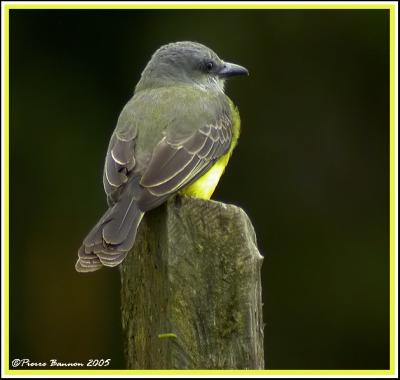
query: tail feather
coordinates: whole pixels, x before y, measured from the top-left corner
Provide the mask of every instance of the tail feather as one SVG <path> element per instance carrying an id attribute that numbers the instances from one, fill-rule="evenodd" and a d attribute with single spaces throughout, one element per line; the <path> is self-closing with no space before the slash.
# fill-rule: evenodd
<path id="1" fill-rule="evenodd" d="M 138 219 L 141 212 L 138 208 L 132 196 L 126 196 L 121 199 L 112 207 L 111 212 L 112 215 L 109 222 L 103 225 L 102 235 L 102 239 L 109 245 L 118 245 L 124 242 L 131 231 L 132 224 Z"/>
<path id="2" fill-rule="evenodd" d="M 103 266 L 113 267 L 120 264 L 124 259 L 134 243 L 138 227 L 144 214 L 137 205 L 132 195 L 126 193 L 118 202 L 108 209 L 99 221 L 84 240 L 82 245 L 78 252 L 78 260 L 75 267 L 78 272 L 91 272 L 99 269 Z"/>
<path id="3" fill-rule="evenodd" d="M 76 263 L 75 267 L 78 272 L 90 272 L 95 271 L 101 268 L 102 264 L 99 259 L 95 254 L 89 254 L 85 252 L 84 247 L 83 245 L 79 250 L 78 252 L 78 256 L 79 256 L 78 260 Z"/>

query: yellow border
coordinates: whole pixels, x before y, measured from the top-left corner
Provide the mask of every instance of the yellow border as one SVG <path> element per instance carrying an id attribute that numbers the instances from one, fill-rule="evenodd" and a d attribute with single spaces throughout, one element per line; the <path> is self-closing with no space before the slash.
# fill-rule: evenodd
<path id="1" fill-rule="evenodd" d="M 62 375 L 70 374 L 81 375 L 150 375 L 194 375 L 268 375 L 272 376 L 279 375 L 310 375 L 314 376 L 323 375 L 343 375 L 347 376 L 356 375 L 367 375 L 371 376 L 386 375 L 392 375 L 395 373 L 390 370 L 113 370 L 108 370 L 26 370 L 10 370 L 6 371 L 6 374 L 20 375 L 36 375 L 40 376 L 45 375 L 53 375 L 57 374 Z"/>
<path id="2" fill-rule="evenodd" d="M 396 42 L 395 17 L 395 8 L 391 6 L 390 11 L 390 159 L 390 241 L 390 323 L 390 369 L 395 370 L 395 338 L 397 335 L 395 322 L 396 318 L 395 301 L 396 303 L 395 274 L 395 253 L 395 238 L 396 228 L 395 224 L 396 208 L 396 188 L 395 179 L 396 169 L 395 146 L 395 121 L 395 86 L 396 82 L 395 71 L 396 60 L 395 53 Z"/>
<path id="3" fill-rule="evenodd" d="M 5 6 L 4 13 L 4 66 L 4 148 L 4 220 L 4 273 L 4 308 L 4 364 L 7 368 L 5 372 L 8 373 L 9 367 L 9 10 Z"/>
<path id="4" fill-rule="evenodd" d="M 4 213 L 5 221 L 4 225 L 5 271 L 4 282 L 5 286 L 4 341 L 4 364 L 8 366 L 3 373 L 7 375 L 35 375 L 39 376 L 48 375 L 172 375 L 246 375 L 309 375 L 313 376 L 324 375 L 350 375 L 390 376 L 395 374 L 395 301 L 395 203 L 396 199 L 395 190 L 395 81 L 395 21 L 395 5 L 383 4 L 248 4 L 214 4 L 210 3 L 196 4 L 172 3 L 164 4 L 37 4 L 4 4 L 4 54 L 5 58 L 4 75 L 4 122 L 4 163 L 5 167 L 4 180 Z M 387 9 L 390 13 L 390 370 L 385 370 L 19 370 L 9 369 L 9 230 L 9 75 L 9 13 L 10 9 L 294 9 Z"/>
<path id="5" fill-rule="evenodd" d="M 236 4 L 232 3 L 210 3 L 186 4 L 182 1 L 180 2 L 164 4 L 145 3 L 139 4 L 125 4 L 116 2 L 116 4 L 98 4 L 90 5 L 90 3 L 76 4 L 32 4 L 26 3 L 6 5 L 6 9 L 393 9 L 394 5 L 375 3 L 377 4 L 314 4 L 256 4 L 254 3 L 244 4 L 245 2 Z"/>

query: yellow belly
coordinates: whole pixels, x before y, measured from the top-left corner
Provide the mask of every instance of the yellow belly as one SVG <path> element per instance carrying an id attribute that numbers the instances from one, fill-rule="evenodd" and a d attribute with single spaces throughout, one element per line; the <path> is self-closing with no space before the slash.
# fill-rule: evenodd
<path id="1" fill-rule="evenodd" d="M 215 163 L 206 173 L 193 183 L 182 190 L 181 194 L 198 198 L 206 199 L 210 199 L 223 173 L 238 139 L 240 132 L 240 117 L 237 108 L 230 101 L 233 122 L 232 125 L 232 138 L 231 145 L 227 153 L 219 158 Z"/>
<path id="2" fill-rule="evenodd" d="M 196 181 L 184 189 L 180 192 L 184 195 L 205 199 L 209 199 L 215 190 L 220 178 L 222 175 L 228 162 L 230 154 L 227 153 L 216 161 L 216 163 L 202 176 Z"/>

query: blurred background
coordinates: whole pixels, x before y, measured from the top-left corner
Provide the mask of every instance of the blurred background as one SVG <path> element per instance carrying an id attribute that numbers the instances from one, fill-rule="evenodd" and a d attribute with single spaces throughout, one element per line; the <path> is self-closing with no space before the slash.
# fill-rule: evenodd
<path id="1" fill-rule="evenodd" d="M 231 80 L 227 86 L 227 93 L 239 107 L 242 120 L 242 136 L 213 199 L 239 205 L 248 213 L 255 227 L 260 251 L 265 255 L 262 271 L 265 332 L 266 369 L 385 369 L 389 363 L 389 13 L 382 10 L 10 10 L 10 358 L 29 358 L 33 361 L 85 361 L 91 358 L 112 358 L 111 368 L 124 368 L 120 315 L 119 270 L 104 270 L 88 275 L 77 274 L 74 268 L 78 246 L 107 207 L 101 182 L 105 152 L 120 111 L 132 94 L 141 72 L 154 51 L 163 44 L 179 40 L 194 40 L 208 45 L 224 59 L 241 64 L 250 70 L 250 77 Z"/>

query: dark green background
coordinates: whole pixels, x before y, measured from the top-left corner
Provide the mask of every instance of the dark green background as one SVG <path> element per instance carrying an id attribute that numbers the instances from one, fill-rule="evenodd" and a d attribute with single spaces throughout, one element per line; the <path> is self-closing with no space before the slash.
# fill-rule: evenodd
<path id="1" fill-rule="evenodd" d="M 223 58 L 246 66 L 252 74 L 247 78 L 237 78 L 228 83 L 227 92 L 240 109 L 243 129 L 239 144 L 215 194 L 215 199 L 241 206 L 249 214 L 257 232 L 259 247 L 265 257 L 262 274 L 263 284 L 266 366 L 270 369 L 371 369 L 389 368 L 389 13 L 383 10 L 208 10 L 12 10 L 10 17 L 10 218 L 10 357 L 36 360 L 85 361 L 91 358 L 112 358 L 112 368 L 123 368 L 118 270 L 104 270 L 88 275 L 77 274 L 74 269 L 77 251 L 84 237 L 106 208 L 102 185 L 103 161 L 108 142 L 120 111 L 131 95 L 142 70 L 153 52 L 162 44 L 178 40 L 195 40 L 210 46 Z"/>

